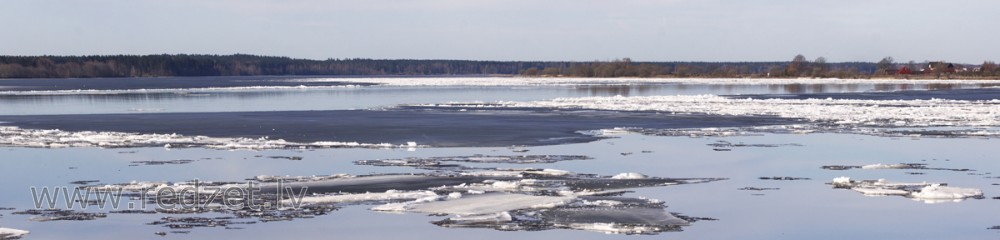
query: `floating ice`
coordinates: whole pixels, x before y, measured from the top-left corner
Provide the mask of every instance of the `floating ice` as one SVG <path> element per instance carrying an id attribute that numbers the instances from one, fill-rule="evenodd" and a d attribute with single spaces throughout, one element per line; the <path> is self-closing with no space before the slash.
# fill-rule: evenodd
<path id="1" fill-rule="evenodd" d="M 577 198 L 574 196 L 537 196 L 521 194 L 503 193 L 496 193 L 492 194 L 482 194 L 456 199 L 418 204 L 414 204 L 408 207 L 408 211 L 414 212 L 438 214 L 455 214 L 461 216 L 468 216 L 490 214 L 515 210 L 524 209 L 551 208 L 567 204 Z"/>
<path id="2" fill-rule="evenodd" d="M 34 215 L 28 220 L 41 222 L 54 221 L 80 221 L 93 220 L 107 217 L 106 213 L 97 213 L 83 212 L 72 210 L 50 209 L 30 209 L 22 211 L 11 213 L 17 215 Z"/>
<path id="3" fill-rule="evenodd" d="M 840 176 L 842 177 L 837 177 L 832 180 L 832 183 L 835 185 L 847 186 L 851 184 L 851 180 L 850 178 L 845 176 Z"/>
<path id="4" fill-rule="evenodd" d="M 634 198 L 614 197 L 588 197 L 584 196 L 565 204 L 535 208 L 513 210 L 496 213 L 467 216 L 456 216 L 433 223 L 445 227 L 490 228 L 506 231 L 523 230 L 534 231 L 552 229 L 570 229 L 591 231 L 615 234 L 655 234 L 668 231 L 679 231 L 680 227 L 690 225 L 689 221 L 677 217 L 665 210 L 661 202 L 652 201 Z M 436 202 L 442 204 L 447 202 Z"/>
<path id="5" fill-rule="evenodd" d="M 637 173 L 626 173 L 624 179 L 551 169 L 537 170 L 537 172 L 558 174 L 527 174 L 538 179 L 517 175 L 462 175 L 451 172 L 422 174 L 344 175 L 285 177 L 262 175 L 249 178 L 256 184 L 245 183 L 196 181 L 175 183 L 134 181 L 129 183 L 94 186 L 90 188 L 111 190 L 117 187 L 126 188 L 133 192 L 149 192 L 145 196 L 156 196 L 151 192 L 166 189 L 194 194 L 202 198 L 184 195 L 176 199 L 168 199 L 168 203 L 180 203 L 193 200 L 205 204 L 207 208 L 187 209 L 158 209 L 149 213 L 199 213 L 211 211 L 230 214 L 240 218 L 255 217 L 261 222 L 290 220 L 324 215 L 344 205 L 369 204 L 372 210 L 381 212 L 449 214 L 453 217 L 434 223 L 446 227 L 481 227 L 511 230 L 575 229 L 597 231 L 588 226 L 597 223 L 608 224 L 599 231 L 626 234 L 654 234 L 665 231 L 675 231 L 688 224 L 666 212 L 662 202 L 638 198 L 614 197 L 600 197 L 624 193 L 624 189 L 714 181 L 719 179 L 675 179 L 651 177 Z M 277 200 L 280 206 L 298 206 L 260 209 L 227 209 L 220 205 L 225 198 L 204 200 L 226 188 L 247 188 L 251 186 L 259 188 L 260 194 L 255 194 L 249 201 L 266 206 L 268 202 Z M 191 218 L 165 219 L 152 224 L 176 228 L 223 226 L 236 223 L 224 218 Z M 298 189 L 308 189 L 309 194 L 297 199 L 274 195 L 279 186 L 296 193 Z"/>
<path id="6" fill-rule="evenodd" d="M 903 196 L 927 203 L 935 203 L 952 201 L 957 202 L 969 198 L 981 198 L 983 194 L 981 190 L 973 188 L 967 188 L 949 187 L 939 183 L 929 183 L 925 182 L 917 183 L 912 183 L 890 182 L 884 179 L 872 180 L 852 180 L 848 177 L 838 177 L 833 179 L 832 184 L 836 188 L 842 188 L 854 190 L 867 196 Z"/>
<path id="7" fill-rule="evenodd" d="M 383 143 L 334 142 L 324 141 L 309 143 L 288 142 L 281 139 L 275 140 L 264 138 L 222 138 L 202 136 L 188 136 L 176 134 L 143 134 L 118 132 L 72 131 L 27 129 L 11 126 L 0 126 L 0 145 L 12 146 L 54 148 L 69 147 L 105 147 L 109 148 L 124 147 L 157 147 L 162 146 L 166 148 L 189 147 L 201 147 L 215 149 L 245 149 L 252 150 L 263 149 L 306 148 L 392 148 L 405 146 Z"/>
<path id="8" fill-rule="evenodd" d="M 220 92 L 257 92 L 281 90 L 297 90 L 320 89 L 338 89 L 364 87 L 361 85 L 338 85 L 336 86 L 254 86 L 232 87 L 216 87 L 194 88 L 170 88 L 148 89 L 125 89 L 103 90 L 86 89 L 68 90 L 41 90 L 19 91 L 0 91 L 0 95 L 28 96 L 43 95 L 106 95 L 129 94 L 173 93 L 187 95 L 205 95 L 201 93 Z"/>
<path id="9" fill-rule="evenodd" d="M 719 140 L 714 143 L 706 144 L 709 146 L 717 148 L 726 148 L 749 147 L 760 147 L 765 148 L 785 146 L 803 146 L 800 144 L 756 144 L 738 143 L 734 143 L 727 141 L 723 140 Z"/>
<path id="10" fill-rule="evenodd" d="M 875 163 L 877 164 L 859 165 L 861 166 L 849 165 L 832 165 L 822 166 L 821 169 L 832 170 L 845 170 L 856 169 L 873 170 L 896 169 L 923 170 L 931 170 L 954 171 L 962 172 L 971 171 L 975 171 L 975 170 L 963 168 L 950 168 L 928 167 L 927 164 L 919 163 L 909 163 L 889 164 Z"/>
<path id="11" fill-rule="evenodd" d="M 120 184 L 112 184 L 95 186 L 91 186 L 85 187 L 93 190 L 110 191 L 114 191 L 120 189 L 124 191 L 131 192 L 143 192 L 154 189 L 168 184 L 165 182 L 157 182 L 135 181 L 131 181 L 130 183 Z"/>
<path id="12" fill-rule="evenodd" d="M 973 188 L 962 188 L 942 186 L 937 184 L 923 187 L 919 192 L 914 192 L 910 195 L 917 199 L 926 199 L 930 200 L 943 199 L 963 199 L 973 197 L 980 197 L 984 194 L 981 190 Z"/>
<path id="13" fill-rule="evenodd" d="M 26 235 L 30 233 L 29 231 L 16 229 L 8 228 L 4 228 L 0 227 L 0 239 L 19 239 Z"/>
<path id="14" fill-rule="evenodd" d="M 942 79 L 920 80 L 886 79 L 837 79 L 833 78 L 815 79 L 809 79 L 795 78 L 791 79 L 759 78 L 541 78 L 519 77 L 476 77 L 472 78 L 315 78 L 292 80 L 302 82 L 339 82 L 365 84 L 376 84 L 394 86 L 526 86 L 549 85 L 633 85 L 666 84 L 715 85 L 776 85 L 799 84 L 822 84 L 826 85 L 835 84 L 995 84 L 997 81 L 987 80 L 946 80 Z"/>
<path id="15" fill-rule="evenodd" d="M 307 196 L 302 198 L 301 202 L 305 204 L 326 203 L 362 202 L 375 201 L 404 200 L 412 200 L 430 197 L 438 197 L 438 195 L 432 191 L 406 191 L 390 190 L 385 192 L 379 193 L 342 194 L 319 196 Z M 291 203 L 291 200 L 285 200 L 285 203 Z"/>
<path id="16" fill-rule="evenodd" d="M 466 108 L 526 108 L 588 109 L 627 111 L 654 111 L 678 114 L 703 114 L 745 116 L 770 115 L 836 125 L 859 126 L 897 127 L 901 123 L 906 126 L 1000 126 L 1000 99 L 975 101 L 938 99 L 922 100 L 862 100 L 838 99 L 742 99 L 711 95 L 679 95 L 677 96 L 658 96 L 557 98 L 552 100 L 525 102 L 504 102 L 481 104 L 444 104 L 428 105 L 438 107 L 459 106 Z"/>
<path id="17" fill-rule="evenodd" d="M 627 173 L 621 173 L 611 177 L 613 178 L 611 179 L 645 179 L 649 177 L 640 173 L 630 172 Z"/>
<path id="18" fill-rule="evenodd" d="M 910 165 L 904 164 L 883 164 L 879 163 L 877 164 L 873 164 L 865 165 L 861 166 L 861 169 L 905 169 L 910 167 Z"/>
<path id="19" fill-rule="evenodd" d="M 145 197 L 148 202 L 162 190 L 186 194 L 172 196 L 161 200 L 169 204 L 180 204 L 181 209 L 161 208 L 150 210 L 111 212 L 117 214 L 122 213 L 174 214 L 214 212 L 233 216 L 208 218 L 202 217 L 178 218 L 166 217 L 149 224 L 175 228 L 216 227 L 232 224 L 253 223 L 256 221 L 237 222 L 230 219 L 255 219 L 260 222 L 284 221 L 325 215 L 346 205 L 371 205 L 372 211 L 400 213 L 426 213 L 451 216 L 434 224 L 447 227 L 473 227 L 514 230 L 574 229 L 623 234 L 654 234 L 667 231 L 676 231 L 690 223 L 666 212 L 664 202 L 640 198 L 618 197 L 633 188 L 654 187 L 708 182 L 722 180 L 718 178 L 664 178 L 647 176 L 640 173 L 624 173 L 616 176 L 576 173 L 562 170 L 529 168 L 511 169 L 487 167 L 464 167 L 441 162 L 457 162 L 523 164 L 589 159 L 585 156 L 565 155 L 476 156 L 375 160 L 355 162 L 369 165 L 426 167 L 437 170 L 429 173 L 410 174 L 282 176 L 260 175 L 248 178 L 248 182 L 225 182 L 193 181 L 176 183 L 135 181 L 128 183 L 88 186 L 84 188 L 107 190 L 121 189 L 132 197 Z M 242 207 L 228 208 L 226 202 L 234 199 L 264 208 Z M 256 193 L 251 196 L 229 195 L 227 189 L 252 189 Z M 183 207 L 185 202 L 200 204 L 192 208 Z M 280 193 L 302 193 L 297 195 Z"/>
<path id="20" fill-rule="evenodd" d="M 520 177 L 526 175 L 545 175 L 558 176 L 571 174 L 571 172 L 554 169 L 538 169 L 532 168 L 504 169 L 480 167 L 470 167 L 452 163 L 449 162 L 483 163 L 525 164 L 552 163 L 564 161 L 581 160 L 593 159 L 591 157 L 579 155 L 533 155 L 499 156 L 473 155 L 471 156 L 435 157 L 419 158 L 390 159 L 378 160 L 363 160 L 355 161 L 355 164 L 361 165 L 382 166 L 405 166 L 421 169 L 441 171 L 453 171 L 464 176 L 485 176 L 508 177 Z"/>

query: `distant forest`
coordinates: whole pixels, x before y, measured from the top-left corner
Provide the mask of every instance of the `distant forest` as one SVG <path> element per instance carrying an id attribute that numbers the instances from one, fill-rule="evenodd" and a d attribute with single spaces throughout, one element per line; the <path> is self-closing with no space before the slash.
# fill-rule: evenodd
<path id="1" fill-rule="evenodd" d="M 339 59 L 315 60 L 238 54 L 234 55 L 164 55 L 51 56 L 0 56 L 0 78 L 81 78 L 106 77 L 209 76 L 307 75 L 381 75 L 385 76 L 400 75 L 512 75 L 556 77 L 719 77 L 732 78 L 755 77 L 835 77 L 840 78 L 903 77 L 995 77 L 1000 73 L 995 62 L 985 62 L 981 65 L 962 65 L 943 62 L 895 63 L 890 56 L 878 62 L 849 62 L 829 63 L 822 57 L 810 61 L 800 54 L 787 62 L 634 62 L 628 58 L 609 61 L 575 62 L 540 61 L 482 61 L 460 60 L 356 59 Z"/>

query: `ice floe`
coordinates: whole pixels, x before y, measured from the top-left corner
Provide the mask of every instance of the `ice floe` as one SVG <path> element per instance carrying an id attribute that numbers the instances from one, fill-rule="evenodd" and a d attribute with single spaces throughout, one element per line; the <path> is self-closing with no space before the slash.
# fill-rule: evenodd
<path id="1" fill-rule="evenodd" d="M 525 230 L 572 229 L 619 234 L 655 234 L 668 231 L 677 231 L 691 223 L 665 210 L 664 201 L 639 197 L 624 197 L 631 189 L 712 182 L 723 178 L 665 178 L 630 172 L 607 176 L 544 168 L 464 167 L 452 163 L 501 164 L 533 164 L 592 159 L 585 155 L 530 155 L 498 156 L 472 155 L 461 156 L 357 161 L 358 165 L 388 166 L 404 166 L 436 170 L 428 173 L 405 174 L 282 176 L 260 175 L 248 178 L 246 182 L 206 181 L 197 180 L 184 182 L 133 181 L 127 183 L 80 186 L 85 189 L 119 192 L 140 201 L 158 203 L 151 209 L 144 209 L 108 212 L 112 214 L 187 214 L 212 212 L 223 217 L 179 217 L 167 216 L 148 224 L 177 229 L 185 229 L 295 220 L 329 214 L 340 208 L 355 205 L 365 205 L 377 212 L 429 214 L 446 218 L 432 223 L 444 227 L 489 228 L 508 231 Z M 82 213 L 69 210 L 31 210 L 25 214 L 39 215 L 40 220 L 80 220 L 102 217 L 104 213 Z M 249 195 L 233 194 L 241 192 L 255 192 Z M 164 192 L 173 193 L 160 196 Z"/>
<path id="2" fill-rule="evenodd" d="M 647 135 L 705 137 L 712 136 L 736 136 L 766 133 L 783 133 L 842 132 L 883 136 L 901 136 L 918 138 L 922 136 L 937 137 L 965 136 L 972 137 L 1000 137 L 1000 99 L 986 100 L 952 100 L 940 99 L 918 100 L 878 100 L 826 99 L 760 99 L 705 95 L 677 95 L 673 96 L 632 96 L 561 98 L 539 101 L 518 102 L 506 101 L 485 103 L 481 102 L 408 105 L 412 107 L 453 108 L 488 110 L 512 110 L 529 108 L 567 110 L 594 110 L 640 112 L 652 112 L 675 115 L 694 115 L 699 114 L 729 116 L 773 116 L 788 119 L 802 120 L 802 124 L 792 124 L 772 126 L 758 126 L 738 128 L 670 129 L 616 128 L 612 129 L 583 130 L 579 132 L 594 136 L 613 136 L 625 131 L 641 133 Z"/>
<path id="3" fill-rule="evenodd" d="M 975 171 L 975 170 L 964 168 L 948 168 L 932 167 L 928 167 L 928 164 L 918 163 L 905 163 L 891 164 L 875 163 L 877 164 L 857 165 L 830 165 L 822 166 L 821 169 L 832 170 L 848 170 L 852 169 L 875 170 L 897 169 L 916 170 L 932 170 L 951 171 L 962 172 Z"/>
<path id="4" fill-rule="evenodd" d="M 711 85 L 774 85 L 797 84 L 933 84 L 995 84 L 997 81 L 987 80 L 947 80 L 943 79 L 925 80 L 879 79 L 845 79 L 825 78 L 821 79 L 805 78 L 784 79 L 766 78 L 542 78 L 520 77 L 488 77 L 452 78 L 313 78 L 293 80 L 288 81 L 309 82 L 336 82 L 398 86 L 527 86 L 550 85 L 631 85 L 664 84 Z"/>
<path id="5" fill-rule="evenodd" d="M 591 109 L 625 111 L 655 111 L 676 114 L 701 114 L 751 116 L 756 115 L 770 115 L 832 124 L 858 126 L 908 127 L 925 126 L 1000 126 L 1000 99 L 975 101 L 938 99 L 922 100 L 861 100 L 839 99 L 766 99 L 734 98 L 712 95 L 678 95 L 674 96 L 593 97 L 563 98 L 542 101 L 520 102 L 503 102 L 483 104 L 467 103 L 429 105 L 438 107 L 459 106 L 466 108 L 539 108 L 572 109 Z"/>
<path id="6" fill-rule="evenodd" d="M 94 220 L 100 218 L 104 218 L 108 215 L 105 213 L 98 213 L 84 212 L 72 210 L 52 209 L 30 209 L 22 211 L 14 212 L 11 214 L 20 215 L 33 215 L 28 220 L 41 222 L 54 221 L 79 221 Z"/>
<path id="7" fill-rule="evenodd" d="M 430 197 L 436 197 L 440 196 L 432 191 L 407 191 L 389 190 L 384 192 L 374 193 L 339 194 L 316 196 L 308 196 L 301 199 L 300 201 L 305 204 L 328 203 L 363 202 L 398 200 L 412 200 Z M 285 200 L 285 203 L 291 203 L 291 200 Z"/>
<path id="8" fill-rule="evenodd" d="M 649 177 L 645 175 L 644 174 L 632 172 L 627 172 L 629 173 L 622 173 L 612 176 L 612 179 L 645 179 Z"/>
<path id="9" fill-rule="evenodd" d="M 923 187 L 920 191 L 912 193 L 912 197 L 917 199 L 932 200 L 936 200 L 940 199 L 945 200 L 962 199 L 976 197 L 982 197 L 983 193 L 981 190 L 973 188 L 963 188 L 943 186 L 936 184 Z"/>
<path id="10" fill-rule="evenodd" d="M 407 207 L 407 211 L 413 212 L 437 214 L 454 214 L 460 216 L 468 216 L 490 214 L 522 209 L 551 208 L 567 204 L 575 199 L 575 196 L 539 196 L 523 194 L 509 193 L 491 193 L 489 194 L 483 194 L 443 201 L 439 201 L 415 204 Z"/>
<path id="11" fill-rule="evenodd" d="M 603 176 L 552 169 L 537 170 L 543 174 L 460 174 L 463 170 L 448 171 L 424 174 L 332 175 L 321 176 L 281 177 L 263 175 L 250 178 L 248 183 L 195 181 L 177 183 L 138 181 L 127 183 L 94 186 L 90 188 L 110 190 L 119 187 L 134 192 L 146 192 L 140 196 L 150 197 L 165 189 L 189 194 L 172 198 L 155 200 L 171 204 L 196 203 L 198 207 L 191 209 L 156 209 L 150 213 L 172 214 L 213 212 L 232 215 L 237 218 L 257 218 L 235 221 L 230 217 L 205 218 L 201 217 L 179 218 L 166 217 L 149 224 L 177 228 L 214 227 L 257 222 L 284 221 L 325 215 L 341 207 L 349 205 L 371 205 L 372 211 L 402 213 L 423 213 L 449 216 L 433 224 L 448 227 L 472 227 L 517 230 L 574 229 L 623 234 L 654 234 L 666 231 L 676 231 L 690 223 L 666 212 L 662 201 L 641 198 L 615 197 L 632 188 L 666 186 L 680 184 L 701 183 L 720 180 L 708 178 L 685 178 L 679 179 L 652 177 L 637 173 L 625 173 L 614 176 Z M 228 195 L 217 198 L 210 198 L 226 188 L 256 189 L 260 192 L 249 199 Z M 224 202 L 235 198 L 271 208 L 225 207 Z M 282 190 L 288 193 L 303 192 L 302 197 L 274 194 Z M 510 157 L 497 156 L 490 158 L 502 162 Z"/>
<path id="12" fill-rule="evenodd" d="M 79 131 L 64 131 L 56 129 L 43 130 L 35 129 L 24 129 L 13 126 L 0 126 L 0 145 L 11 146 L 52 148 L 71 147 L 103 147 L 108 148 L 131 147 L 163 147 L 167 148 L 200 147 L 214 149 L 245 149 L 250 150 L 296 148 L 391 148 L 414 147 L 410 145 L 397 145 L 386 143 L 366 143 L 321 141 L 309 143 L 291 142 L 280 139 L 274 140 L 266 138 L 227 138 L 200 136 L 188 136 L 177 134 L 147 134 L 116 132 Z"/>
<path id="13" fill-rule="evenodd" d="M 200 94 L 214 92 L 258 92 L 284 90 L 300 90 L 323 89 L 338 89 L 362 87 L 369 84 L 353 85 L 321 86 L 307 86 L 303 85 L 297 86 L 253 86 L 231 87 L 215 87 L 193 88 L 161 88 L 139 89 L 114 89 L 108 90 L 86 89 L 64 90 L 40 90 L 18 91 L 0 91 L 0 95 L 26 96 L 45 95 L 106 95 L 129 94 L 144 94 L 167 93 L 183 94 L 187 95 L 193 93 Z"/>
<path id="14" fill-rule="evenodd" d="M 472 156 L 433 157 L 423 158 L 386 159 L 372 160 L 361 160 L 353 162 L 359 165 L 382 166 L 400 166 L 411 167 L 419 169 L 454 172 L 455 174 L 463 176 L 521 177 L 533 175 L 548 176 L 561 176 L 573 174 L 571 172 L 555 169 L 523 168 L 505 168 L 483 167 L 473 167 L 461 165 L 453 162 L 468 163 L 477 163 L 481 164 L 485 163 L 500 164 L 528 164 L 551 163 L 566 161 L 585 160 L 592 159 L 591 157 L 579 155 L 527 155 L 505 156 L 472 155 Z"/>
<path id="15" fill-rule="evenodd" d="M 30 233 L 29 231 L 16 229 L 0 227 L 0 239 L 19 239 L 26 235 Z"/>
<path id="16" fill-rule="evenodd" d="M 534 201 L 557 201 L 556 205 L 545 205 L 496 213 L 465 216 L 455 216 L 433 223 L 444 227 L 489 228 L 505 231 L 527 230 L 532 231 L 552 229 L 570 229 L 601 232 L 611 234 L 656 234 L 669 231 L 679 231 L 681 227 L 690 225 L 691 221 L 685 220 L 665 210 L 661 202 L 634 198 L 614 197 L 582 197 L 569 203 L 564 203 L 558 199 L 538 199 Z"/>
<path id="17" fill-rule="evenodd" d="M 958 202 L 970 198 L 983 198 L 983 193 L 980 189 L 972 188 L 963 188 L 946 186 L 941 183 L 933 183 L 923 182 L 917 183 L 891 182 L 884 179 L 872 180 L 853 180 L 848 177 L 837 177 L 830 183 L 836 188 L 849 189 L 863 194 L 867 196 L 901 196 L 910 198 L 917 201 L 922 201 L 926 203 Z"/>

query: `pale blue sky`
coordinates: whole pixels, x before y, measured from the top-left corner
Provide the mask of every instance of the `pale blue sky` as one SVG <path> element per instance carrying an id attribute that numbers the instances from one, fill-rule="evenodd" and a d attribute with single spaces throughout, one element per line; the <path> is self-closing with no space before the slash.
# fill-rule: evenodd
<path id="1" fill-rule="evenodd" d="M 641 61 L 787 61 L 799 52 L 811 60 L 823 55 L 830 61 L 875 61 L 890 55 L 898 61 L 944 60 L 971 63 L 1000 59 L 1000 0 L 621 0 L 609 1 L 587 0 L 438 0 L 290 1 L 268 0 L 87 0 L 1 0 L 0 21 L 5 22 L 0 39 L 0 55 L 68 55 L 190 53 L 221 54 L 243 53 L 316 59 L 361 57 L 368 58 L 507 60 L 605 60 L 626 56 Z"/>

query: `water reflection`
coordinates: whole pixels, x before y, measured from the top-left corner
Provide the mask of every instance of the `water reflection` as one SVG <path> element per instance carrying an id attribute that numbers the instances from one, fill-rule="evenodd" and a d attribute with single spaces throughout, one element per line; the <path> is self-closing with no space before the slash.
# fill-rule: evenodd
<path id="1" fill-rule="evenodd" d="M 597 85 L 593 86 L 584 86 L 576 87 L 576 92 L 589 93 L 590 96 L 615 96 L 619 95 L 624 96 L 630 96 L 634 94 L 637 95 L 645 95 L 652 91 L 656 90 L 657 88 L 664 87 L 661 85 Z"/>

